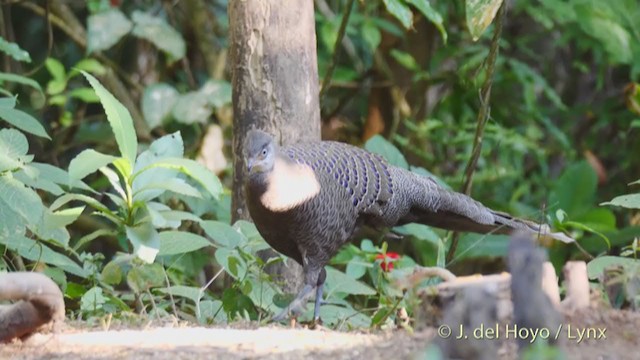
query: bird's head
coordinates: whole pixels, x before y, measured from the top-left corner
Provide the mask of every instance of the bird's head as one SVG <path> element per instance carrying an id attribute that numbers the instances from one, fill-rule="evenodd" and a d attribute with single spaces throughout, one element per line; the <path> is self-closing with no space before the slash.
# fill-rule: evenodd
<path id="1" fill-rule="evenodd" d="M 274 166 L 276 155 L 276 146 L 273 137 L 264 131 L 251 129 L 247 134 L 244 145 L 245 161 L 249 174 L 255 174 L 266 173 L 272 170 Z"/>

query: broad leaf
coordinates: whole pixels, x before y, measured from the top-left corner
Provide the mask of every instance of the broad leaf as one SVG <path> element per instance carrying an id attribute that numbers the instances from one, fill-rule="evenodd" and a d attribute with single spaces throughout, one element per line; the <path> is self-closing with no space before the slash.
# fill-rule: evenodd
<path id="1" fill-rule="evenodd" d="M 367 141 L 365 145 L 365 149 L 371 152 L 379 154 L 383 157 L 392 165 L 400 167 L 404 169 L 408 169 L 408 163 L 405 158 L 403 154 L 392 144 L 381 136 L 379 135 L 375 135 Z"/>
<path id="2" fill-rule="evenodd" d="M 178 178 L 171 178 L 158 183 L 151 183 L 140 189 L 134 194 L 133 201 L 147 201 L 155 198 L 165 191 L 170 191 L 179 194 L 199 198 L 203 198 L 197 189 L 190 185 L 182 179 Z M 156 193 L 157 189 L 162 191 L 160 193 Z"/>
<path id="3" fill-rule="evenodd" d="M 6 121 L 16 127 L 24 131 L 50 140 L 51 139 L 42 125 L 39 121 L 32 116 L 27 113 L 20 110 L 15 109 L 6 107 L 0 107 L 0 118 Z"/>
<path id="4" fill-rule="evenodd" d="M 153 44 L 168 55 L 170 61 L 175 61 L 184 57 L 186 52 L 186 44 L 180 33 L 171 27 L 167 22 L 160 18 L 140 11 L 134 11 L 132 15 L 132 19 L 135 24 L 132 32 L 134 35 L 147 40 Z"/>
<path id="5" fill-rule="evenodd" d="M 595 196 L 597 184 L 597 175 L 590 165 L 585 160 L 568 167 L 556 182 L 553 190 L 550 196 L 550 205 L 554 208 L 564 209 L 571 218 L 576 218 L 585 213 L 592 207 Z"/>
<path id="6" fill-rule="evenodd" d="M 140 154 L 135 164 L 132 185 L 132 189 L 135 194 L 139 193 L 141 189 L 146 188 L 151 184 L 156 184 L 165 182 L 178 177 L 179 170 L 175 169 L 162 167 L 148 168 L 153 164 L 167 158 L 180 158 L 183 156 L 184 144 L 179 132 L 170 134 L 166 135 L 154 141 L 149 148 Z M 162 194 L 166 190 L 157 188 L 153 190 L 149 189 L 136 197 L 136 200 L 152 199 Z"/>
<path id="7" fill-rule="evenodd" d="M 148 171 L 155 168 L 164 168 L 177 170 L 189 176 L 205 188 L 214 198 L 218 198 L 222 190 L 222 186 L 217 176 L 216 176 L 205 167 L 199 163 L 190 159 L 176 158 L 165 158 L 145 167 L 134 175 L 134 183 L 136 178 Z"/>
<path id="8" fill-rule="evenodd" d="M 492 22 L 504 0 L 465 0 L 466 10 L 466 20 L 469 31 L 471 34 L 474 41 L 477 41 L 485 30 Z"/>
<path id="9" fill-rule="evenodd" d="M 440 31 L 444 43 L 448 42 L 447 41 L 447 33 L 444 27 L 442 15 L 434 9 L 431 5 L 429 0 L 404 0 L 408 3 L 413 5 Z"/>
<path id="10" fill-rule="evenodd" d="M 227 224 L 217 221 L 203 221 L 200 225 L 208 236 L 219 246 L 230 248 L 234 248 L 244 244 L 248 241 L 240 232 Z"/>
<path id="11" fill-rule="evenodd" d="M 20 132 L 14 129 L 2 129 L 0 132 L 0 173 L 9 170 L 16 170 L 24 167 L 28 159 L 26 156 L 28 151 L 28 142 L 25 136 Z"/>
<path id="12" fill-rule="evenodd" d="M 87 51 L 90 53 L 108 49 L 114 45 L 125 35 L 131 30 L 132 24 L 119 9 L 112 8 L 106 11 L 91 15 L 87 19 Z"/>
<path id="13" fill-rule="evenodd" d="M 209 98 L 201 92 L 197 91 L 193 91 L 179 96 L 172 110 L 172 116 L 179 122 L 186 124 L 201 123 L 203 124 L 207 122 L 213 111 L 213 110 L 209 103 Z"/>
<path id="14" fill-rule="evenodd" d="M 162 286 L 165 282 L 165 274 L 163 266 L 157 263 L 152 264 L 145 264 L 145 265 L 132 268 L 127 275 L 127 283 L 132 290 L 138 294 L 146 291 L 152 288 Z"/>
<path id="15" fill-rule="evenodd" d="M 100 153 L 92 149 L 86 149 L 70 161 L 69 168 L 69 175 L 71 179 L 77 180 L 81 179 L 103 167 L 114 162 L 117 158 L 113 156 Z"/>
<path id="16" fill-rule="evenodd" d="M 160 246 L 160 237 L 157 231 L 150 222 L 144 222 L 134 227 L 128 226 L 125 227 L 127 237 L 133 246 L 134 250 L 134 254 L 147 263 L 153 263 L 157 254 L 158 254 Z"/>
<path id="17" fill-rule="evenodd" d="M 42 94 L 42 88 L 38 82 L 30 78 L 16 74 L 0 72 L 0 83 L 9 82 L 19 83 L 20 84 L 29 86 L 37 90 Z"/>
<path id="18" fill-rule="evenodd" d="M 198 303 L 204 294 L 201 288 L 179 285 L 169 287 L 157 289 L 163 293 L 186 298 L 192 301 L 196 304 Z"/>
<path id="19" fill-rule="evenodd" d="M 3 239 L 0 235 L 0 242 L 9 249 L 16 252 L 21 256 L 31 261 L 38 261 L 61 268 L 65 271 L 85 279 L 89 275 L 87 270 L 82 268 L 74 261 L 57 251 L 53 250 L 41 242 L 37 242 L 24 236 L 15 236 L 8 239 Z"/>
<path id="20" fill-rule="evenodd" d="M 122 156 L 131 164 L 134 164 L 137 153 L 137 148 L 138 144 L 132 118 L 127 109 L 92 76 L 88 72 L 82 72 L 96 92 L 105 110 L 109 122 L 113 131 Z M 127 177 L 131 174 L 122 174 Z"/>
<path id="21" fill-rule="evenodd" d="M 382 0 L 388 12 L 398 19 L 403 26 L 408 29 L 412 26 L 413 18 L 412 12 L 408 6 L 401 0 Z"/>
<path id="22" fill-rule="evenodd" d="M 599 205 L 607 205 L 618 206 L 633 209 L 640 209 L 640 193 L 636 193 L 638 194 L 633 194 L 618 196 L 611 200 L 607 202 L 602 203 Z"/>
<path id="23" fill-rule="evenodd" d="M 216 108 L 218 108 L 231 103 L 232 99 L 232 90 L 231 85 L 227 81 L 210 79 L 204 84 L 200 90 L 200 92 L 206 96 L 210 105 Z"/>
<path id="24" fill-rule="evenodd" d="M 159 234 L 160 248 L 159 256 L 183 254 L 201 249 L 212 245 L 210 241 L 199 235 L 181 231 L 164 231 Z"/>
<path id="25" fill-rule="evenodd" d="M 156 127 L 162 125 L 163 121 L 171 116 L 172 109 L 179 96 L 178 91 L 173 86 L 163 83 L 157 83 L 145 88 L 142 99 L 142 104 L 141 106 L 144 118 L 151 129 Z"/>
<path id="26" fill-rule="evenodd" d="M 9 175 L 2 175 L 0 178 L 0 207 L 5 207 L 15 213 L 28 228 L 35 232 L 42 222 L 43 218 L 43 214 L 45 209 L 40 198 L 37 193 Z"/>
<path id="27" fill-rule="evenodd" d="M 606 268 L 617 266 L 620 266 L 624 268 L 628 271 L 640 269 L 640 260 L 631 258 L 627 258 L 616 256 L 602 256 L 594 259 L 590 261 L 587 265 L 587 269 L 588 275 L 590 279 L 598 279 L 603 273 Z"/>
<path id="28" fill-rule="evenodd" d="M 327 275 L 325 283 L 327 294 L 334 293 L 341 293 L 353 295 L 375 295 L 376 291 L 372 288 L 364 283 L 354 279 L 339 271 L 331 267 L 327 266 L 325 268 Z"/>
<path id="29" fill-rule="evenodd" d="M 31 59 L 29 53 L 20 48 L 16 43 L 9 42 L 2 37 L 0 37 L 0 51 L 12 57 L 14 60 L 29 63 L 31 62 Z"/>

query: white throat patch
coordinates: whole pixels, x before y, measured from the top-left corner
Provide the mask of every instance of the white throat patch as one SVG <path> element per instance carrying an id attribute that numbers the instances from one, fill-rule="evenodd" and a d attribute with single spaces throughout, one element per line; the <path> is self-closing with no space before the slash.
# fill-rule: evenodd
<path id="1" fill-rule="evenodd" d="M 321 188 L 315 174 L 311 168 L 306 165 L 288 162 L 280 158 L 276 158 L 273 170 L 267 180 L 268 184 L 267 189 L 260 199 L 262 205 L 272 211 L 279 212 L 283 212 L 291 209 L 314 197 L 319 193 Z"/>

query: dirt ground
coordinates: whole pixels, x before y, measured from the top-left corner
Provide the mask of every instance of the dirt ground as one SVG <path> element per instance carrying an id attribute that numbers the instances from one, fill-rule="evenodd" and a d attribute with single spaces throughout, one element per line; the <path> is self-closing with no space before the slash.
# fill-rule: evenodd
<path id="1" fill-rule="evenodd" d="M 425 359 L 426 349 L 437 336 L 437 329 L 429 328 L 411 334 L 404 330 L 368 333 L 358 332 L 341 332 L 326 330 L 291 329 L 281 326 L 272 325 L 258 328 L 212 328 L 175 326 L 134 330 L 126 329 L 103 331 L 80 329 L 69 326 L 57 334 L 37 334 L 23 342 L 17 341 L 0 347 L 0 359 L 105 359 L 120 358 L 143 359 L 249 359 L 253 358 L 276 359 Z M 640 348 L 640 314 L 625 311 L 603 310 L 589 310 L 567 317 L 563 325 L 561 345 L 569 359 L 637 359 Z M 506 359 L 515 358 L 515 346 L 514 342 L 504 341 L 500 357 Z M 578 341 L 578 329 L 593 329 L 589 334 L 591 338 Z"/>

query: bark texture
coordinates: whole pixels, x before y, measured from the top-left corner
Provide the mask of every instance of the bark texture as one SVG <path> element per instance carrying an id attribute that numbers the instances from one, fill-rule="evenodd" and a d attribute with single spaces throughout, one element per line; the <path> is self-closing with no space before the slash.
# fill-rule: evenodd
<path id="1" fill-rule="evenodd" d="M 242 155 L 242 146 L 246 133 L 250 128 L 255 127 L 273 134 L 282 145 L 308 140 L 320 139 L 320 119 L 315 27 L 313 2 L 309 0 L 291 0 L 284 3 L 277 0 L 231 0 L 228 7 L 230 26 L 230 63 L 232 71 L 234 123 L 234 190 L 232 202 L 232 220 L 250 219 L 245 203 L 243 187 L 246 169 Z M 301 283 L 301 268 L 291 260 L 284 266 L 280 263 L 268 270 L 273 274 L 280 275 L 285 282 L 285 291 L 294 291 Z M 263 255 L 269 257 L 274 253 Z"/>

